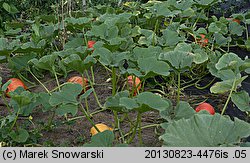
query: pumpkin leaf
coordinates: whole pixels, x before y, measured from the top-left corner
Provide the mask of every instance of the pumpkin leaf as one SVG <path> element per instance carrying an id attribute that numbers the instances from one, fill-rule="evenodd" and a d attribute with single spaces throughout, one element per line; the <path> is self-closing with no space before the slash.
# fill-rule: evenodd
<path id="1" fill-rule="evenodd" d="M 250 134 L 250 124 L 236 118 L 232 121 L 228 116 L 222 116 L 218 114 L 213 115 L 207 114 L 199 113 L 188 119 L 181 119 L 170 124 L 166 126 L 165 130 L 165 134 L 164 134 L 159 138 L 165 141 L 163 146 L 182 147 L 208 147 L 229 146 L 237 146 L 240 142 L 241 138 L 247 138 Z"/>
<path id="2" fill-rule="evenodd" d="M 247 92 L 246 91 L 243 91 L 239 92 L 233 92 L 233 93 L 231 97 L 232 102 L 242 111 L 248 111 L 249 113 L 250 109 L 250 98 Z"/>

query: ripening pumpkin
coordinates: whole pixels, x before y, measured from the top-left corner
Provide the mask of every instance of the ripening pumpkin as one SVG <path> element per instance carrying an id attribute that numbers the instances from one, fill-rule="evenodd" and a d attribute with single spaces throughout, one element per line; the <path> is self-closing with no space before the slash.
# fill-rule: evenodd
<path id="1" fill-rule="evenodd" d="M 9 94 L 9 92 L 15 91 L 18 87 L 23 87 L 26 91 L 27 89 L 27 87 L 20 79 L 16 78 L 11 78 L 6 82 L 11 81 L 11 82 L 8 86 L 6 92 L 6 96 L 9 97 L 10 97 Z"/>
<path id="2" fill-rule="evenodd" d="M 206 38 L 204 34 L 200 34 L 200 37 L 202 38 L 197 38 L 197 42 L 200 46 L 205 47 L 208 43 L 209 42 L 208 38 Z"/>
<path id="3" fill-rule="evenodd" d="M 99 130 L 101 132 L 102 132 L 106 130 L 114 131 L 113 130 L 113 128 L 111 128 L 104 124 L 100 123 L 95 125 Z M 94 125 L 90 130 L 91 135 L 93 136 L 99 132 L 95 129 Z"/>
<path id="4" fill-rule="evenodd" d="M 128 85 L 129 85 L 129 89 L 131 92 L 134 88 L 134 96 L 138 94 L 137 93 L 141 88 L 141 82 L 140 84 L 141 80 L 139 78 L 131 75 L 127 77 Z"/>
<path id="5" fill-rule="evenodd" d="M 198 112 L 202 110 L 206 110 L 208 112 L 212 115 L 216 114 L 215 113 L 215 109 L 214 111 L 213 105 L 212 107 L 209 103 L 204 102 L 200 104 L 196 107 L 195 111 Z"/>
<path id="6" fill-rule="evenodd" d="M 240 19 L 234 18 L 227 18 L 225 19 L 230 20 L 239 24 L 240 24 L 241 20 L 240 22 Z"/>
<path id="7" fill-rule="evenodd" d="M 89 41 L 88 41 L 87 45 L 88 43 L 88 48 L 93 48 L 93 47 L 96 42 L 96 41 L 91 40 Z"/>
<path id="8" fill-rule="evenodd" d="M 68 82 L 73 83 L 80 84 L 83 88 L 83 93 L 84 91 L 84 87 L 87 91 L 88 89 L 88 80 L 85 78 L 78 76 L 75 76 L 71 77 L 69 80 L 68 78 Z"/>

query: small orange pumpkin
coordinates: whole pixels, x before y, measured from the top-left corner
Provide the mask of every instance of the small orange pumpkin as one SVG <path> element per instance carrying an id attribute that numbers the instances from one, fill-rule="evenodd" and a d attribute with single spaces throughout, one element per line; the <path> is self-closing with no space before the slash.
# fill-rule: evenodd
<path id="1" fill-rule="evenodd" d="M 108 130 L 113 131 L 113 128 L 111 128 L 108 126 L 104 124 L 100 123 L 95 125 L 99 130 L 100 132 L 104 132 L 102 131 Z M 99 132 L 95 129 L 94 125 L 90 130 L 91 135 L 93 136 L 97 134 Z"/>
<path id="2" fill-rule="evenodd" d="M 27 89 L 27 87 L 20 79 L 16 78 L 11 78 L 7 81 L 11 81 L 11 82 L 8 86 L 6 92 L 7 97 L 11 97 L 9 96 L 9 92 L 15 91 L 18 87 L 23 87 L 26 91 Z"/>
<path id="3" fill-rule="evenodd" d="M 68 78 L 68 82 L 73 83 L 80 84 L 80 85 L 87 90 L 88 90 L 88 80 L 85 78 L 78 76 L 75 76 L 71 77 L 69 80 Z M 84 90 L 83 88 L 83 93 L 84 91 Z"/>
<path id="4" fill-rule="evenodd" d="M 141 82 L 140 84 L 141 80 L 139 78 L 131 75 L 127 77 L 128 85 L 129 85 L 129 89 L 132 90 L 134 89 L 134 96 L 138 94 L 137 93 L 141 88 Z"/>
<path id="5" fill-rule="evenodd" d="M 91 40 L 89 41 L 88 41 L 87 45 L 88 43 L 88 48 L 93 48 L 93 47 L 96 42 L 96 41 Z"/>
<path id="6" fill-rule="evenodd" d="M 202 110 L 206 110 L 208 112 L 212 115 L 216 114 L 215 113 L 215 111 L 212 105 L 211 105 L 208 103 L 204 102 L 200 104 L 195 108 L 196 113 L 197 112 L 198 112 Z"/>
<path id="7" fill-rule="evenodd" d="M 209 40 L 208 41 L 208 37 L 207 39 L 204 34 L 200 34 L 201 38 L 197 38 L 197 42 L 200 46 L 205 47 L 207 45 Z"/>
<path id="8" fill-rule="evenodd" d="M 230 20 L 239 24 L 240 24 L 241 20 L 240 22 L 240 19 L 234 18 L 227 18 L 225 19 Z"/>

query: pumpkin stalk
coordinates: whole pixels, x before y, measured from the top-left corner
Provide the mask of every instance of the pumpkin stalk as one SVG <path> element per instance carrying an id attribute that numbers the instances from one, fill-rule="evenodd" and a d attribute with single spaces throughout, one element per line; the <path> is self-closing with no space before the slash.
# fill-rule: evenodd
<path id="1" fill-rule="evenodd" d="M 112 96 L 115 96 L 116 92 L 116 71 L 115 67 L 112 67 Z M 114 114 L 115 128 L 118 128 L 119 124 L 118 125 L 119 122 L 118 115 L 117 111 L 113 111 Z"/>

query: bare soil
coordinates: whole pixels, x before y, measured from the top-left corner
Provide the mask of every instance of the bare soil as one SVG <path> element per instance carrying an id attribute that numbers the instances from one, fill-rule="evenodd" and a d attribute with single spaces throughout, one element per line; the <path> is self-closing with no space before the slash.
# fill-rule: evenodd
<path id="1" fill-rule="evenodd" d="M 39 106 L 32 113 L 33 121 L 36 126 L 31 126 L 31 129 L 41 131 L 41 137 L 36 144 L 39 146 L 81 146 L 85 143 L 90 142 L 91 138 L 90 129 L 92 126 L 88 120 L 84 117 L 81 117 L 83 115 L 80 109 L 75 117 L 80 117 L 81 118 L 67 122 L 65 117 L 55 116 L 53 123 L 53 128 L 49 129 L 44 129 L 44 125 L 48 122 L 51 113 L 43 112 Z M 108 78 L 110 78 L 109 72 L 101 66 L 94 66 L 95 82 L 95 90 L 101 103 L 103 105 L 107 97 L 111 96 L 111 82 L 106 82 Z M 162 142 L 157 137 L 164 132 L 160 127 L 150 127 L 143 129 L 142 134 L 143 142 L 143 146 L 161 146 Z M 107 125 L 112 127 L 114 125 L 114 121 L 113 112 L 109 110 L 106 110 L 93 115 L 92 120 L 96 123 L 103 123 Z M 156 111 L 151 111 L 142 115 L 142 126 L 153 124 L 158 124 L 162 121 L 159 115 Z M 4 84 L 9 78 L 14 77 L 10 71 L 5 64 L 0 64 L 1 70 L 0 75 L 3 79 Z M 92 92 L 92 94 L 88 97 L 88 104 L 90 113 L 100 110 L 100 108 L 97 103 Z M 40 80 L 45 83 L 46 87 L 51 90 L 57 86 L 55 80 L 51 80 L 51 76 L 47 74 L 44 79 Z M 6 107 L 4 103 L 2 98 L 0 101 L 0 115 L 5 117 L 8 113 Z M 129 131 L 130 127 L 127 119 L 123 119 L 125 120 L 121 123 L 121 128 L 123 129 L 125 134 Z M 29 91 L 36 92 L 41 92 L 46 91 L 39 84 L 35 85 L 37 86 L 29 88 Z M 67 78 L 60 78 L 60 83 L 66 82 L 71 76 L 80 75 L 76 72 L 71 72 Z M 129 146 L 139 146 L 137 135 L 134 140 Z M 133 112 L 128 115 L 132 121 L 136 119 L 136 113 Z M 118 133 L 115 132 L 116 136 L 116 143 L 119 143 L 120 138 Z M 30 75 L 29 80 L 35 82 Z M 120 119 L 124 115 L 119 114 Z M 69 115 L 67 118 L 69 119 L 73 117 Z M 84 101 L 83 103 L 84 107 L 85 105 Z M 8 101 L 11 99 L 7 99 Z"/>
<path id="2" fill-rule="evenodd" d="M 48 129 L 43 127 L 48 123 L 51 113 L 42 111 L 40 107 L 37 107 L 32 113 L 34 125 L 29 126 L 33 130 L 37 130 L 39 137 L 37 142 L 37 146 L 61 146 L 65 147 L 72 146 L 81 146 L 91 140 L 90 129 L 92 126 L 88 120 L 84 117 L 81 117 L 75 120 L 67 121 L 64 116 L 56 116 L 54 119 L 52 128 Z M 199 103 L 206 100 L 214 106 L 217 112 L 221 111 L 228 95 L 223 95 L 215 96 L 210 94 L 209 89 L 199 90 L 193 87 L 189 87 L 182 95 L 182 100 L 188 101 L 193 108 Z M 95 89 L 101 103 L 103 105 L 107 97 L 111 96 L 111 83 L 106 81 L 110 77 L 110 73 L 100 65 L 94 66 L 95 82 Z M 154 127 L 156 126 L 142 129 L 143 146 L 150 147 L 155 147 L 162 146 L 162 142 L 158 137 L 164 133 L 164 131 L 160 126 Z M 114 121 L 113 112 L 109 110 L 106 110 L 93 115 L 92 120 L 96 123 L 103 123 L 112 127 L 114 126 Z M 160 117 L 158 112 L 154 111 L 150 111 L 142 114 L 142 126 L 158 124 L 162 123 L 164 121 Z M 227 114 L 232 117 L 237 117 L 243 120 L 250 122 L 247 115 L 239 110 L 231 103 L 226 113 Z M 12 74 L 5 64 L 0 64 L 0 75 L 3 79 L 4 84 L 9 78 L 13 77 Z M 92 93 L 88 98 L 89 113 L 92 113 L 100 109 Z M 50 91 L 51 90 L 56 87 L 56 83 L 48 73 L 42 80 Z M 121 127 L 126 135 L 129 131 L 130 127 L 127 117 L 121 123 Z M 3 103 L 3 99 L 0 99 L 0 115 L 4 116 L 8 114 L 6 107 Z M 29 90 L 33 92 L 38 92 L 45 91 L 38 83 L 36 86 L 32 86 Z M 61 77 L 59 81 L 63 83 L 72 76 L 79 75 L 77 72 L 72 72 L 65 78 Z M 140 146 L 137 134 L 135 140 L 128 146 Z M 128 115 L 131 121 L 136 119 L 136 112 L 132 112 Z M 116 143 L 120 142 L 120 137 L 116 130 L 115 132 L 116 138 Z M 80 116 L 84 116 L 80 110 L 75 117 Z M 31 75 L 28 80 L 35 82 Z M 123 119 L 123 114 L 119 114 L 119 118 Z M 74 117 L 70 116 L 66 117 L 69 119 Z M 173 100 L 175 97 L 173 94 Z M 83 104 L 85 106 L 84 101 Z M 22 121 L 20 117 L 20 121 Z"/>

